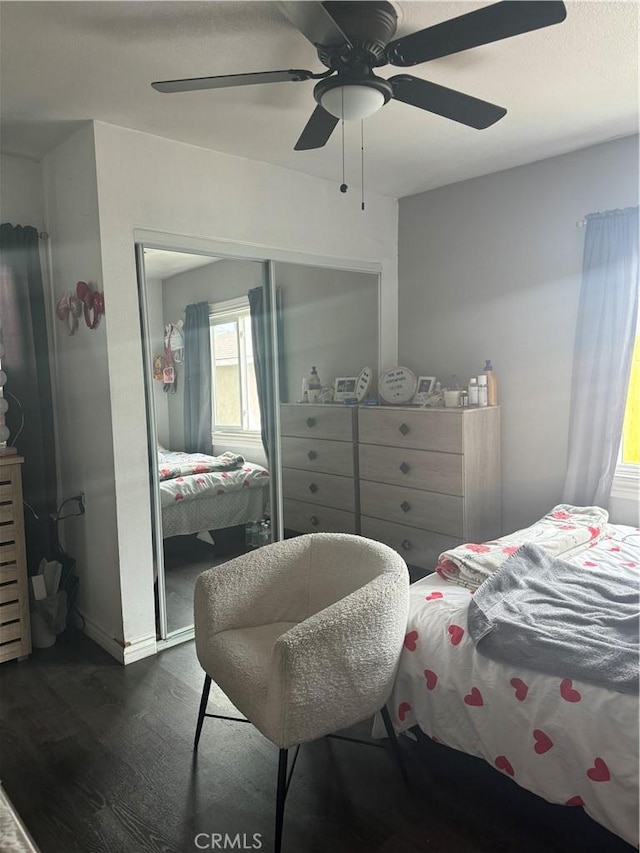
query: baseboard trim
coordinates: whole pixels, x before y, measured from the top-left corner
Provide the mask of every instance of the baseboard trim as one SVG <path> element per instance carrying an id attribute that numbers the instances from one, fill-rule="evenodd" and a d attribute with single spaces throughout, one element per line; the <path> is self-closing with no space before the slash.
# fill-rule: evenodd
<path id="1" fill-rule="evenodd" d="M 157 644 L 155 634 L 141 637 L 131 642 L 124 648 L 118 641 L 105 632 L 103 628 L 90 618 L 81 613 L 84 623 L 84 632 L 95 642 L 124 666 L 157 653 Z"/>

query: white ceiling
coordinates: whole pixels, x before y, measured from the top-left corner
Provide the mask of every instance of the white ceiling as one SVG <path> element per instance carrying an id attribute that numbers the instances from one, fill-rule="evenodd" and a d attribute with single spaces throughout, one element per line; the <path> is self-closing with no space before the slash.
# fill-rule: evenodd
<path id="1" fill-rule="evenodd" d="M 0 7 L 0 96 L 2 152 L 39 159 L 85 120 L 98 120 L 277 165 L 342 183 L 341 139 L 338 127 L 324 149 L 297 153 L 292 149 L 314 107 L 312 81 L 166 95 L 150 89 L 151 81 L 290 68 L 324 71 L 311 44 L 283 17 L 273 2 L 153 2 L 1 2 Z M 393 100 L 365 123 L 365 183 L 367 189 L 398 197 L 584 147 L 638 131 L 638 1 L 567 2 L 568 16 L 564 23 L 414 67 L 410 73 L 506 107 L 509 114 L 490 129 L 477 131 Z M 399 14 L 398 37 L 488 4 L 484 2 L 405 1 L 394 3 Z M 346 180 L 360 191 L 360 125 L 346 124 Z M 378 71 L 384 78 L 400 71 L 388 65 Z"/>
<path id="2" fill-rule="evenodd" d="M 220 259 L 209 256 L 151 248 L 144 248 L 144 255 L 145 279 L 167 279 L 179 273 L 214 263 Z"/>

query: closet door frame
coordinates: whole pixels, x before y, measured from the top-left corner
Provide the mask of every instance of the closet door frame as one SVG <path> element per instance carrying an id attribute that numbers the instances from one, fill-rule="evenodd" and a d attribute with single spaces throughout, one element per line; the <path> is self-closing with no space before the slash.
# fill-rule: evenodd
<path id="1" fill-rule="evenodd" d="M 144 261 L 144 249 L 148 248 L 196 254 L 230 260 L 246 260 L 264 263 L 266 268 L 265 297 L 271 322 L 266 337 L 271 367 L 268 384 L 270 498 L 273 540 L 280 542 L 284 537 L 279 408 L 280 391 L 276 367 L 278 360 L 277 314 L 272 308 L 276 305 L 275 263 L 292 264 L 374 274 L 377 278 L 378 328 L 378 375 L 382 372 L 381 317 L 382 304 L 381 281 L 382 267 L 380 263 L 341 258 L 192 236 L 172 234 L 137 228 L 133 234 L 138 287 L 147 425 L 147 440 L 150 480 L 150 507 L 152 518 L 153 557 L 157 575 L 160 638 L 156 641 L 157 651 L 194 638 L 193 626 L 169 632 L 167 624 L 160 489 L 157 461 L 157 422 L 151 384 L 152 358 Z"/>

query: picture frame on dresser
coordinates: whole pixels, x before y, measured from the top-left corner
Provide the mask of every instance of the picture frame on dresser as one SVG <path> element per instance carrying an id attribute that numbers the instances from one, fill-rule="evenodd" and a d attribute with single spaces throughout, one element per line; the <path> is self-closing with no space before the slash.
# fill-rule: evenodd
<path id="1" fill-rule="evenodd" d="M 419 404 L 424 405 L 429 397 L 433 392 L 436 384 L 436 376 L 419 376 L 417 382 L 417 390 L 412 402 L 415 404 Z"/>
<path id="2" fill-rule="evenodd" d="M 333 402 L 343 402 L 356 399 L 356 391 L 358 380 L 358 376 L 352 376 L 350 377 L 336 377 L 334 381 L 333 396 Z"/>

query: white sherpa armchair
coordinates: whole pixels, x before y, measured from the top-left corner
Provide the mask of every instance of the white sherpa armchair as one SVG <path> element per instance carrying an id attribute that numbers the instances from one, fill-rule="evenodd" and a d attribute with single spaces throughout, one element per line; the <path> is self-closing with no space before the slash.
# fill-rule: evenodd
<path id="1" fill-rule="evenodd" d="M 269 545 L 200 574 L 195 587 L 195 638 L 198 658 L 206 674 L 195 738 L 196 750 L 205 716 L 218 716 L 205 713 L 212 678 L 246 718 L 280 749 L 276 819 L 276 852 L 280 849 L 284 805 L 287 783 L 287 749 L 350 726 L 380 711 L 397 755 L 401 757 L 385 705 L 390 696 L 406 630 L 409 601 L 409 577 L 405 562 L 395 551 L 380 543 L 354 535 L 316 533 Z"/>

